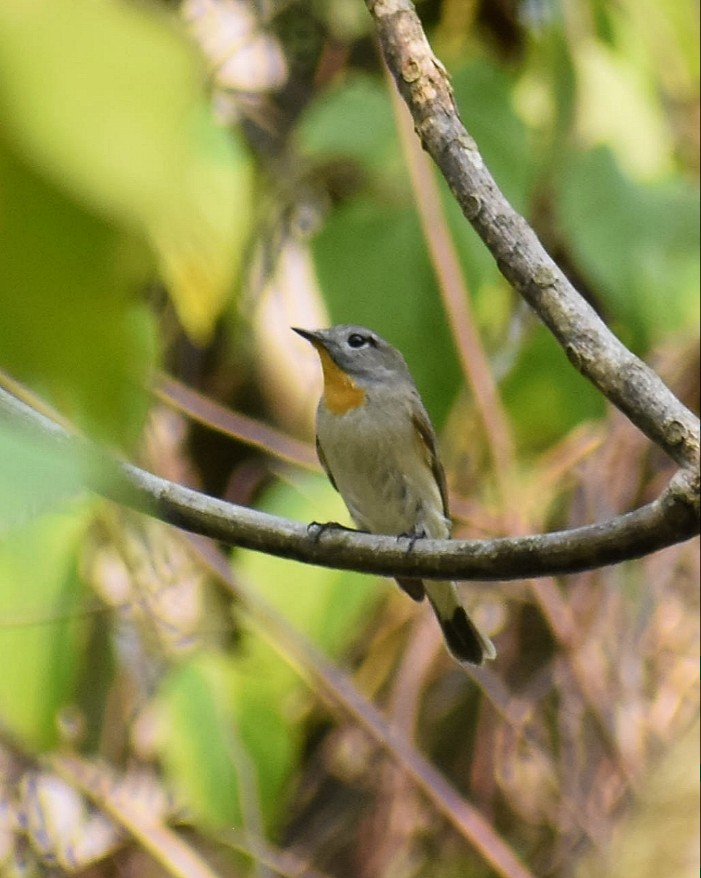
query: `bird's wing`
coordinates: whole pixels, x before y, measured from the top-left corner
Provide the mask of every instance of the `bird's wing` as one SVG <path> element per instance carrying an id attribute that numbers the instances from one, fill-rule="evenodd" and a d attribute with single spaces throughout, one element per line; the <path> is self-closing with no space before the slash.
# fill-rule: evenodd
<path id="1" fill-rule="evenodd" d="M 449 520 L 449 510 L 447 486 L 444 470 L 437 454 L 435 434 L 427 414 L 422 406 L 415 406 L 412 415 L 412 421 L 421 440 L 425 453 L 427 462 L 431 469 L 439 489 L 442 501 L 444 517 Z"/>
<path id="2" fill-rule="evenodd" d="M 338 492 L 338 488 L 328 465 L 321 446 L 318 435 L 316 436 L 316 447 L 317 455 L 321 465 L 334 489 Z"/>

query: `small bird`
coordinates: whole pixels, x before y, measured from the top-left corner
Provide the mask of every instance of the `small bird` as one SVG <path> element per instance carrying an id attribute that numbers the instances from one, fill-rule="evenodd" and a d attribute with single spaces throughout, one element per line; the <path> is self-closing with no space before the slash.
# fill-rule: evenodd
<path id="1" fill-rule="evenodd" d="M 445 475 L 437 454 L 434 430 L 402 354 L 381 337 L 365 327 L 345 324 L 314 331 L 292 327 L 294 331 L 312 344 L 319 355 L 325 384 L 317 412 L 317 451 L 321 463 L 334 488 L 338 490 L 357 528 L 375 534 L 448 539 L 451 531 Z M 398 578 L 398 585 L 418 602 L 427 594 L 450 652 L 458 662 L 479 665 L 497 655 L 492 642 L 479 632 L 462 605 L 454 582 Z"/>

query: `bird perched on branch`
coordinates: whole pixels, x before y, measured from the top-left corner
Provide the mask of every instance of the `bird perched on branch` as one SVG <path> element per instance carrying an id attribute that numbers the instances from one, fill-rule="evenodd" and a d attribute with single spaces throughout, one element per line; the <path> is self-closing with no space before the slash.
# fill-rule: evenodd
<path id="1" fill-rule="evenodd" d="M 437 454 L 435 433 L 402 354 L 373 331 L 356 325 L 339 325 L 323 330 L 293 329 L 315 347 L 321 362 L 325 387 L 317 411 L 317 451 L 322 465 L 334 487 L 339 491 L 357 527 L 370 533 L 444 539 L 451 535 L 445 474 Z M 414 600 L 421 601 L 426 594 L 434 611 L 449 650 L 458 662 L 479 665 L 497 655 L 493 643 L 477 629 L 462 604 L 454 582 L 399 578 L 397 582 Z"/>

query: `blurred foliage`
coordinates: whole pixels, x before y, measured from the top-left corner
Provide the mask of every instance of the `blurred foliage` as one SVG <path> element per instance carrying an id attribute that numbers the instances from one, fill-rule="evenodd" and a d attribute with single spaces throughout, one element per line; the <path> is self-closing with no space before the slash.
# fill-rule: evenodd
<path id="1" fill-rule="evenodd" d="M 623 174 L 610 150 L 603 146 L 575 157 L 563 174 L 559 214 L 562 229 L 577 265 L 595 284 L 597 290 L 615 314 L 625 341 L 640 349 L 681 327 L 692 326 L 698 321 L 698 298 L 696 294 L 699 267 L 688 256 L 698 247 L 698 195 L 683 180 L 676 178 L 647 184 L 635 183 Z M 599 218 L 594 224 L 586 221 L 592 215 Z"/>
<path id="2" fill-rule="evenodd" d="M 158 264 L 185 328 L 201 341 L 207 337 L 231 287 L 250 220 L 249 170 L 243 152 L 212 120 L 201 85 L 201 63 L 174 22 L 152 9 L 106 0 L 97 4 L 54 1 L 37 6 L 11 2 L 0 11 L 0 105 L 4 121 L 0 152 L 4 223 L 0 249 L 0 351 L 4 365 L 22 377 L 32 378 L 72 415 L 113 442 L 135 441 L 146 413 L 145 384 L 155 365 L 158 327 L 139 294 Z"/>
<path id="3" fill-rule="evenodd" d="M 32 749 L 52 748 L 58 742 L 57 713 L 71 698 L 86 658 L 85 624 L 77 613 L 82 607 L 85 587 L 77 568 L 79 553 L 92 512 L 84 502 L 78 507 L 38 518 L 35 522 L 10 534 L 0 553 L 0 578 L 3 583 L 1 595 L 4 625 L 0 645 L 0 656 L 9 671 L 0 681 L 0 702 L 3 706 L 2 721 Z M 24 618 L 12 619 L 19 606 L 25 614 Z"/>
<path id="4" fill-rule="evenodd" d="M 176 875 L 172 826 L 192 857 L 188 874 L 415 878 L 494 875 L 488 856 L 499 836 L 535 875 L 562 878 L 605 872 L 660 874 L 655 849 L 674 836 L 681 878 L 694 828 L 677 820 L 676 778 L 691 758 L 686 735 L 698 710 L 698 556 L 688 544 L 619 567 L 553 580 L 480 588 L 477 612 L 496 638 L 500 658 L 472 677 L 453 666 L 418 608 L 392 587 L 357 574 L 313 568 L 251 552 L 208 555 L 182 533 L 79 495 L 89 460 L 70 459 L 0 422 L 0 769 L 0 874 Z M 277 460 L 269 428 L 310 440 L 319 366 L 287 327 L 351 321 L 371 325 L 403 350 L 442 437 L 459 535 L 481 536 L 597 522 L 654 498 L 671 474 L 670 464 L 601 399 L 513 294 L 441 182 L 441 203 L 518 452 L 504 497 L 477 411 L 467 394 L 455 340 L 423 232 L 370 19 L 359 0 L 185 0 L 182 5 L 115 0 L 5 1 L 0 15 L 0 381 L 55 417 L 168 477 L 295 520 L 347 520 L 339 498 L 293 449 Z M 581 2 L 425 0 L 417 5 L 437 54 L 450 70 L 458 107 L 498 183 L 607 323 L 698 411 L 698 28 L 691 0 L 588 0 Z M 495 835 L 478 850 L 435 784 L 424 788 L 400 766 L 394 733 L 413 742 L 478 810 Z M 241 442 L 240 421 L 213 423 L 210 409 L 150 395 L 160 366 L 213 399 L 253 417 Z M 90 762 L 92 781 L 76 785 L 55 757 L 75 752 Z M 371 702 L 384 710 L 396 730 L 382 741 L 369 735 Z M 129 815 L 153 834 L 130 841 Z"/>
<path id="5" fill-rule="evenodd" d="M 87 476 L 87 461 L 81 460 L 79 454 L 65 454 L 49 448 L 46 443 L 22 430 L 7 425 L 0 429 L 0 460 L 5 462 L 0 468 L 0 534 L 10 534 L 12 528 L 23 525 L 64 499 L 81 493 Z"/>

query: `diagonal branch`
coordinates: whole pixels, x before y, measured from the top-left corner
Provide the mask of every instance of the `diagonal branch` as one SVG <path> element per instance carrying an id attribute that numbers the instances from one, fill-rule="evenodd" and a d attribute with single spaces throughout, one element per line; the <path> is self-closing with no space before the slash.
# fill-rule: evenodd
<path id="1" fill-rule="evenodd" d="M 419 540 L 409 553 L 406 540 L 332 529 L 315 539 L 306 525 L 215 499 L 111 458 L 87 440 L 72 435 L 0 388 L 0 422 L 22 429 L 35 440 L 43 440 L 48 451 L 87 461 L 87 487 L 104 497 L 181 528 L 236 546 L 322 566 L 386 575 L 471 580 L 510 580 L 590 569 L 641 556 L 685 540 L 699 533 L 698 475 L 688 469 L 679 471 L 659 498 L 646 506 L 599 524 L 541 535 L 485 540 Z"/>
<path id="2" fill-rule="evenodd" d="M 699 454 L 698 421 L 645 363 L 625 348 L 574 288 L 546 251 L 529 225 L 509 204 L 486 167 L 475 143 L 461 122 L 445 68 L 433 54 L 411 0 L 365 0 L 376 25 L 385 60 L 410 111 L 421 143 L 437 164 L 467 218 L 495 258 L 502 273 L 539 316 L 563 348 L 573 365 L 645 434 L 682 466 L 698 466 Z"/>

